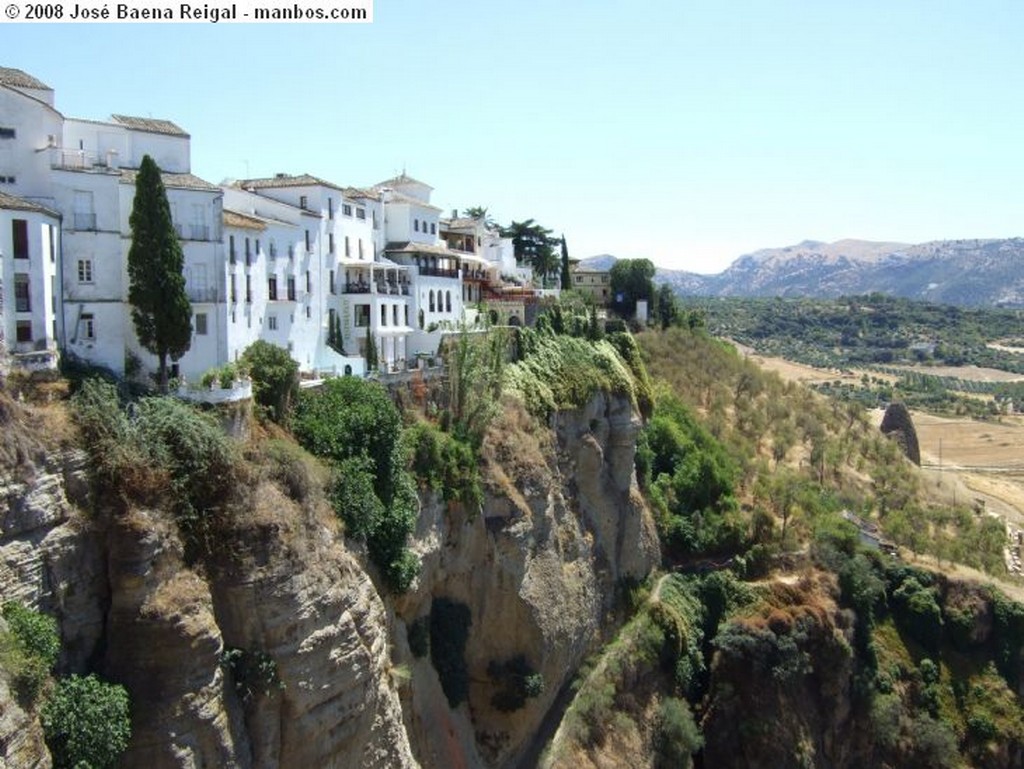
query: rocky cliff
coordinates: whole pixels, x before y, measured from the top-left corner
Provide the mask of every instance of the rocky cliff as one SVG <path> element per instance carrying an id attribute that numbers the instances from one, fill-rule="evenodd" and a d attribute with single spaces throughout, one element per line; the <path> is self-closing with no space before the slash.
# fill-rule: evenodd
<path id="1" fill-rule="evenodd" d="M 134 734 L 123 765 L 159 767 L 391 767 L 512 766 L 534 748 L 534 737 L 585 654 L 603 639 L 619 583 L 644 578 L 657 559 L 657 536 L 634 483 L 633 458 L 638 422 L 627 399 L 599 395 L 578 412 L 558 414 L 550 431 L 511 403 L 487 436 L 484 449 L 488 488 L 482 513 L 448 505 L 424 490 L 415 543 L 424 567 L 414 589 L 399 598 L 379 591 L 358 548 L 348 545 L 321 493 L 300 497 L 251 461 L 230 515 L 222 516 L 206 558 L 188 559 L 178 526 L 165 512 L 115 497 L 91 497 L 85 462 L 68 431 L 60 447 L 38 437 L 47 431 L 32 428 L 33 410 L 5 402 L 8 424 L 25 444 L 6 458 L 1 488 L 8 502 L 0 545 L 0 588 L 5 599 L 16 598 L 59 619 L 63 648 L 58 673 L 95 671 L 129 689 Z M 442 597 L 468 606 L 471 626 L 464 654 L 470 679 L 468 702 L 451 709 L 430 659 L 411 654 L 406 629 Z M 24 711 L 0 688 L 1 745 L 10 766 L 49 766 L 36 714 Z M 488 672 L 490 664 L 523 655 L 544 681 L 543 691 L 512 712 L 491 702 L 499 686 Z"/>

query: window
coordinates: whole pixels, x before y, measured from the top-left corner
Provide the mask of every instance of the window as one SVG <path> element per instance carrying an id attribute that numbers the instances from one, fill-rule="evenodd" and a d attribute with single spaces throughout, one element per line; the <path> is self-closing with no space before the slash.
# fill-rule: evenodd
<path id="1" fill-rule="evenodd" d="M 268 330 L 275 331 L 278 329 L 277 319 L 276 315 L 271 314 L 267 316 L 267 322 Z"/>
<path id="2" fill-rule="evenodd" d="M 202 335 L 204 336 L 208 334 L 208 317 L 207 313 L 196 313 L 195 318 L 195 334 L 198 336 Z"/>
<path id="3" fill-rule="evenodd" d="M 419 232 L 419 221 L 418 219 L 414 219 L 414 231 Z"/>
<path id="4" fill-rule="evenodd" d="M 344 244 L 344 254 L 346 257 L 350 257 L 350 243 L 349 236 L 346 234 Z"/>
<path id="5" fill-rule="evenodd" d="M 311 251 L 311 242 L 310 233 L 308 229 L 306 229 L 304 235 L 305 250 L 308 252 Z"/>
<path id="6" fill-rule="evenodd" d="M 432 234 L 436 234 L 436 223 L 431 222 L 430 227 L 430 233 Z"/>
<path id="7" fill-rule="evenodd" d="M 445 310 L 450 313 L 452 311 L 451 298 L 451 292 L 447 290 L 445 300 L 445 306 L 446 304 Z"/>
<path id="8" fill-rule="evenodd" d="M 287 277 L 287 299 L 290 301 L 295 301 L 296 294 L 295 279 L 294 277 Z"/>
<path id="9" fill-rule="evenodd" d="M 260 240 L 256 238 L 255 243 L 254 252 L 257 257 L 259 256 L 260 250 Z"/>
<path id="10" fill-rule="evenodd" d="M 236 276 L 232 274 L 230 277 L 230 298 L 231 302 L 237 302 L 237 295 Z"/>
<path id="11" fill-rule="evenodd" d="M 252 303 L 252 296 L 251 275 L 246 274 L 245 278 L 246 284 L 246 303 Z"/>
<path id="12" fill-rule="evenodd" d="M 333 199 L 330 197 L 327 198 L 328 206 L 328 219 L 333 220 Z"/>
<path id="13" fill-rule="evenodd" d="M 307 319 L 311 318 L 311 307 L 307 305 L 305 309 L 305 314 Z"/>
<path id="14" fill-rule="evenodd" d="M 362 220 L 366 220 L 366 212 L 365 208 L 356 208 L 356 218 Z"/>
<path id="15" fill-rule="evenodd" d="M 78 283 L 93 283 L 93 265 L 91 259 L 79 259 L 77 263 L 77 267 Z"/>
<path id="16" fill-rule="evenodd" d="M 329 293 L 333 295 L 336 294 L 335 276 L 335 272 L 333 269 L 329 271 Z"/>
<path id="17" fill-rule="evenodd" d="M 14 128 L 0 127 L 0 139 L 16 139 L 16 131 Z"/>
<path id="18" fill-rule="evenodd" d="M 49 237 L 49 255 L 51 263 L 55 263 L 57 236 L 58 229 L 52 225 L 48 225 Z"/>
<path id="19" fill-rule="evenodd" d="M 275 258 L 277 254 L 277 250 L 275 241 L 272 238 L 269 243 L 269 253 L 271 258 Z"/>
<path id="20" fill-rule="evenodd" d="M 407 327 L 409 324 L 409 309 L 408 305 L 404 305 L 404 323 Z"/>
<path id="21" fill-rule="evenodd" d="M 16 312 L 30 312 L 31 308 L 29 278 L 28 274 L 16 274 L 14 286 L 15 292 L 15 306 Z"/>
<path id="22" fill-rule="evenodd" d="M 0 183 L 15 184 L 16 182 L 16 177 L 12 176 L 4 176 L 0 175 Z"/>
<path id="23" fill-rule="evenodd" d="M 363 259 L 364 257 L 363 242 L 361 238 L 358 241 L 358 255 L 359 259 Z"/>
<path id="24" fill-rule="evenodd" d="M 245 260 L 246 266 L 251 265 L 251 255 L 250 240 L 247 236 L 245 239 Z"/>
<path id="25" fill-rule="evenodd" d="M 362 328 L 369 327 L 370 323 L 370 304 L 357 304 L 354 306 L 355 314 L 355 326 Z"/>
<path id="26" fill-rule="evenodd" d="M 236 264 L 236 256 L 235 239 L 234 235 L 229 235 L 229 250 L 230 264 Z"/>
<path id="27" fill-rule="evenodd" d="M 276 301 L 278 297 L 277 296 L 277 280 L 276 276 L 268 277 L 268 299 L 271 301 Z"/>
<path id="28" fill-rule="evenodd" d="M 308 269 L 305 274 L 305 290 L 307 294 L 311 293 L 311 274 Z"/>
<path id="29" fill-rule="evenodd" d="M 308 201 L 307 196 L 304 195 L 299 197 L 299 207 L 304 210 L 308 210 Z"/>
<path id="30" fill-rule="evenodd" d="M 89 340 L 95 340 L 95 332 L 94 315 L 91 313 L 82 313 L 80 317 L 79 326 L 79 335 L 82 339 Z"/>
<path id="31" fill-rule="evenodd" d="M 430 289 L 429 296 L 429 308 L 431 312 L 434 312 L 436 307 L 435 302 L 435 298 L 434 291 Z"/>
<path id="32" fill-rule="evenodd" d="M 380 313 L 380 326 L 387 326 L 387 306 L 382 304 L 380 308 L 381 312 Z"/>
<path id="33" fill-rule="evenodd" d="M 392 325 L 396 326 L 399 325 L 398 312 L 398 305 L 392 305 Z"/>
<path id="34" fill-rule="evenodd" d="M 342 208 L 342 215 L 352 217 L 352 205 L 345 203 L 343 203 Z"/>
<path id="35" fill-rule="evenodd" d="M 12 229 L 13 251 L 14 258 L 29 259 L 28 221 L 21 219 L 12 219 Z"/>
<path id="36" fill-rule="evenodd" d="M 31 321 L 17 321 L 16 326 L 16 341 L 19 343 L 29 343 L 33 341 L 32 329 L 32 325 Z"/>
<path id="37" fill-rule="evenodd" d="M 379 229 L 379 224 L 376 210 L 372 210 L 372 223 L 373 229 Z"/>

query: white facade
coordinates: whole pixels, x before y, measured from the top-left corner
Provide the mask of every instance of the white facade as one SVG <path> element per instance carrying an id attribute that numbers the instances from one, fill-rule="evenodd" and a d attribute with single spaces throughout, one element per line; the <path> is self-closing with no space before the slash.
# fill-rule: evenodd
<path id="1" fill-rule="evenodd" d="M 60 229 L 60 218 L 58 214 L 29 201 L 0 192 L 0 314 L 0 340 L 7 358 L 24 362 L 31 367 L 48 367 L 56 364 L 57 311 L 59 294 L 57 282 Z"/>
<path id="2" fill-rule="evenodd" d="M 115 115 L 108 122 L 66 118 L 54 108 L 54 91 L 22 71 L 0 68 L 0 194 L 15 202 L 0 207 L 2 334 L 8 345 L 55 347 L 120 374 L 137 358 L 144 371 L 154 372 L 158 361 L 138 344 L 128 302 L 127 256 L 131 242 L 130 218 L 138 166 L 148 153 L 159 165 L 183 252 L 186 289 L 193 308 L 191 347 L 171 371 L 193 382 L 209 369 L 235 360 L 257 339 L 286 348 L 304 372 L 364 374 L 368 339 L 373 340 L 381 370 L 392 371 L 410 367 L 418 354 L 435 355 L 440 334 L 475 318 L 489 287 L 516 273 L 510 242 L 480 225 L 455 243 L 442 237 L 441 209 L 429 202 L 433 188 L 404 174 L 367 189 L 339 186 L 312 176 L 283 174 L 214 186 L 190 173 L 190 136 L 171 121 Z M 27 242 L 19 232 L 18 252 L 26 241 L 32 254 L 15 258 L 12 228 L 28 228 Z"/>

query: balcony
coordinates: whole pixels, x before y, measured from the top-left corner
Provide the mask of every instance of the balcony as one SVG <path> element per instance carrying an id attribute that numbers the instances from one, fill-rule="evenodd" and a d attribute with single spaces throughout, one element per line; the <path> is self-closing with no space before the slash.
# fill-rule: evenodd
<path id="1" fill-rule="evenodd" d="M 68 149 L 53 147 L 50 151 L 50 160 L 51 168 L 66 170 L 89 171 L 95 170 L 100 172 L 113 173 L 118 173 L 115 161 L 117 152 L 110 152 L 102 154 L 84 150 Z"/>
<path id="2" fill-rule="evenodd" d="M 190 302 L 195 303 L 215 303 L 219 301 L 217 287 L 194 287 L 186 286 L 186 294 Z"/>
<path id="3" fill-rule="evenodd" d="M 488 280 L 488 272 L 481 270 L 468 270 L 464 269 L 462 275 L 463 279 L 466 280 L 483 281 Z"/>
<path id="4" fill-rule="evenodd" d="M 205 224 L 193 224 L 189 226 L 190 238 L 193 240 L 206 241 L 210 239 L 210 227 Z"/>
<path id="5" fill-rule="evenodd" d="M 421 266 L 418 273 L 422 276 L 426 276 L 448 278 L 453 278 L 457 279 L 459 276 L 459 271 L 455 269 L 451 269 L 429 266 Z"/>
<path id="6" fill-rule="evenodd" d="M 364 294 L 371 293 L 371 283 L 360 281 L 355 281 L 357 282 L 344 283 L 342 289 L 342 293 L 347 294 Z"/>
<path id="7" fill-rule="evenodd" d="M 94 231 L 97 229 L 95 213 L 81 213 L 75 212 L 72 216 L 73 229 L 76 231 Z"/>
<path id="8" fill-rule="evenodd" d="M 364 281 L 357 281 L 342 284 L 342 293 L 347 294 L 368 294 L 401 295 L 408 296 L 410 293 L 409 284 L 379 281 L 372 283 Z"/>

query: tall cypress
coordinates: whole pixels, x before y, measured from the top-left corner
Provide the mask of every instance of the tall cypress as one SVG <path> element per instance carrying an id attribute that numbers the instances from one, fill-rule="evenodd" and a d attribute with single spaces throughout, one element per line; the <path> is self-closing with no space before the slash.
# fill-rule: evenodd
<path id="1" fill-rule="evenodd" d="M 563 234 L 561 240 L 561 290 L 569 290 L 571 287 L 571 279 L 569 265 L 569 256 L 566 241 Z"/>
<path id="2" fill-rule="evenodd" d="M 144 155 L 136 179 L 136 189 L 130 221 L 132 240 L 128 255 L 129 297 L 135 330 L 141 345 L 159 358 L 158 385 L 161 392 L 167 391 L 167 358 L 177 362 L 190 347 L 192 330 L 191 320 L 192 310 L 185 288 L 184 256 L 173 226 L 170 208 L 158 166 L 149 155 Z"/>

